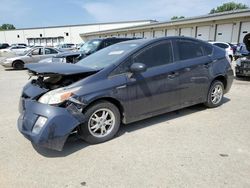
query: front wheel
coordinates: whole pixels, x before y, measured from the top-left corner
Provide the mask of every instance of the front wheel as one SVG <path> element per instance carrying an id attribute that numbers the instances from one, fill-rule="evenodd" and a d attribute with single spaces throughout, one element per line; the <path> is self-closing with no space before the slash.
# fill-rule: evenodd
<path id="1" fill-rule="evenodd" d="M 113 138 L 118 131 L 119 130 L 120 122 L 120 113 L 117 107 L 113 104 L 107 101 L 100 101 L 89 107 L 84 113 L 86 117 L 86 121 L 84 124 L 80 125 L 78 132 L 81 138 L 85 140 L 87 142 L 91 144 L 96 144 L 104 142 L 109 140 Z"/>
<path id="2" fill-rule="evenodd" d="M 219 106 L 223 103 L 224 91 L 224 86 L 222 82 L 217 80 L 212 83 L 210 88 L 209 91 L 207 98 L 207 103 L 206 101 L 205 105 L 210 108 L 214 108 Z"/>

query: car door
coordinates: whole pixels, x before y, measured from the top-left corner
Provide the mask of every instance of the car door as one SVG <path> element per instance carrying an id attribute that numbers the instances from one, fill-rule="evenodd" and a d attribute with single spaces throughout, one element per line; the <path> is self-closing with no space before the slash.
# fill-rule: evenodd
<path id="1" fill-rule="evenodd" d="M 41 60 L 41 56 L 42 57 L 44 52 L 43 48 L 36 48 L 32 50 L 31 50 L 29 54 L 27 55 L 29 56 L 27 60 L 27 63 L 36 63 Z"/>
<path id="2" fill-rule="evenodd" d="M 179 39 L 175 40 L 174 47 L 176 54 L 177 52 L 176 58 L 178 62 L 180 69 L 179 71 L 180 75 L 179 77 L 181 93 L 181 99 L 180 101 L 182 106 L 186 106 L 197 103 L 206 101 L 208 86 L 209 88 L 209 68 L 211 64 L 211 59 L 208 54 L 208 51 L 212 52 L 212 49 L 210 46 L 197 41 L 185 39 Z M 206 49 L 210 47 L 211 49 Z"/>
<path id="3" fill-rule="evenodd" d="M 165 40 L 151 45 L 142 50 L 133 56 L 131 60 L 131 64 L 136 63 L 144 63 L 147 67 L 147 71 L 140 73 L 136 74 L 128 75 L 127 80 L 127 89 L 129 101 L 129 116 L 133 119 L 141 119 L 144 117 L 149 117 L 165 110 L 169 110 L 173 109 L 177 107 L 179 103 L 179 81 L 178 64 L 175 63 L 173 58 L 172 43 L 170 40 Z"/>

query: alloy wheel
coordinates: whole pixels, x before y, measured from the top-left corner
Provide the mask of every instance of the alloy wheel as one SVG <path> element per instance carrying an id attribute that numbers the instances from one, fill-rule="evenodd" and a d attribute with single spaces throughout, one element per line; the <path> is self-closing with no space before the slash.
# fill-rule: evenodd
<path id="1" fill-rule="evenodd" d="M 223 90 L 222 85 L 215 85 L 215 86 L 212 91 L 211 94 L 211 99 L 212 103 L 216 105 L 216 104 L 220 103 L 221 99 L 222 101 L 223 94 Z"/>
<path id="2" fill-rule="evenodd" d="M 89 131 L 93 136 L 101 138 L 106 136 L 110 134 L 110 133 L 113 129 L 115 124 L 115 117 L 114 113 L 110 110 L 106 108 L 105 108 L 95 111 L 90 117 L 88 123 L 88 127 Z"/>

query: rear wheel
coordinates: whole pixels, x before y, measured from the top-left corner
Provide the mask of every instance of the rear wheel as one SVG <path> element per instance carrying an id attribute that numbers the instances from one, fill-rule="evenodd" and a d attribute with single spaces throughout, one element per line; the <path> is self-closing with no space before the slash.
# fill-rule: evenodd
<path id="1" fill-rule="evenodd" d="M 78 132 L 81 138 L 85 140 L 87 142 L 91 144 L 96 144 L 104 142 L 109 140 L 113 138 L 118 131 L 119 130 L 120 122 L 120 113 L 117 107 L 113 104 L 107 101 L 100 101 L 89 107 L 84 113 L 86 117 L 86 122 L 80 126 Z"/>
<path id="2" fill-rule="evenodd" d="M 25 69 L 24 68 L 24 63 L 21 61 L 15 61 L 13 64 L 13 68 L 19 70 Z"/>
<path id="3" fill-rule="evenodd" d="M 222 82 L 218 80 L 217 80 L 212 83 L 210 88 L 209 91 L 207 98 L 207 103 L 206 101 L 205 105 L 210 108 L 214 108 L 220 106 L 223 102 L 224 90 L 224 86 Z"/>

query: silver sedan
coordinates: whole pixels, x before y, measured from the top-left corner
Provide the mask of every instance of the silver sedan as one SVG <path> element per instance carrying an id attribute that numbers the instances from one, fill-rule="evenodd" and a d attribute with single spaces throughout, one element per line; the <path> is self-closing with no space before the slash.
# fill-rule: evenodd
<path id="1" fill-rule="evenodd" d="M 10 68 L 19 69 L 19 70 L 24 68 L 24 64 L 31 63 L 36 63 L 40 61 L 41 60 L 52 57 L 59 53 L 60 51 L 54 48 L 46 47 L 38 47 L 30 50 L 23 55 L 5 59 L 2 63 L 1 61 L 1 65 L 6 68 Z"/>

